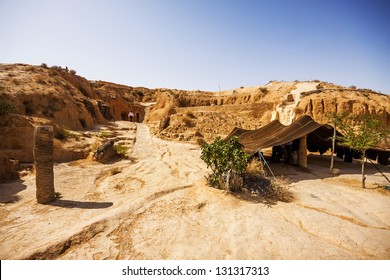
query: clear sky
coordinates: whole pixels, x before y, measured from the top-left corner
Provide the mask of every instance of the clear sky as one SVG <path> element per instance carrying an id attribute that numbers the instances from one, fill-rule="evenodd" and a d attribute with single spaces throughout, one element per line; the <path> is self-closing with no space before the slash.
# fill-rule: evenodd
<path id="1" fill-rule="evenodd" d="M 260 86 L 272 80 L 310 80 L 317 79 L 346 86 L 354 85 L 361 88 L 370 88 L 390 95 L 390 0 L 384 0 L 235 0 L 136 0 L 120 1 L 64 0 L 60 1 L 38 0 L 0 0 L 0 63 L 23 63 L 39 65 L 44 62 L 50 66 L 57 65 L 76 70 L 78 74 L 92 80 L 104 80 L 133 86 L 158 87 L 215 91 L 246 86 Z"/>

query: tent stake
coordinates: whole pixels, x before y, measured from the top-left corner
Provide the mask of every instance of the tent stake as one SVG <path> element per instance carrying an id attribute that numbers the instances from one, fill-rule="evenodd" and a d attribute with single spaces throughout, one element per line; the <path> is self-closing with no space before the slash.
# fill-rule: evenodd
<path id="1" fill-rule="evenodd" d="M 276 179 L 275 176 L 272 171 L 270 167 L 262 154 L 260 150 L 258 150 L 259 157 L 264 163 L 267 167 L 272 175 L 274 179 Z"/>

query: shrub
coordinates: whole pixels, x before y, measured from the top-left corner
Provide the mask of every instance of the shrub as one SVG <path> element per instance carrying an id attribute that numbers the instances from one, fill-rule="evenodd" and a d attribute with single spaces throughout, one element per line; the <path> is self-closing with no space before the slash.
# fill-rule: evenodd
<path id="1" fill-rule="evenodd" d="M 71 134 L 71 132 L 70 131 L 63 128 L 63 127 L 59 127 L 55 129 L 54 134 L 54 138 L 58 139 L 59 140 L 64 140 L 68 139 Z"/>
<path id="2" fill-rule="evenodd" d="M 225 141 L 218 137 L 213 143 L 202 146 L 201 159 L 208 165 L 206 166 L 212 169 L 212 173 L 209 177 L 209 182 L 211 186 L 218 188 L 223 188 L 228 172 L 232 172 L 237 174 L 238 176 L 242 176 L 246 169 L 250 155 L 246 154 L 243 150 L 243 145 L 239 141 L 238 137 L 234 136 L 229 139 L 230 140 Z"/>
<path id="3" fill-rule="evenodd" d="M 159 129 L 160 127 L 160 130 L 163 130 L 167 128 L 170 124 L 170 116 L 168 116 L 164 118 L 160 121 Z"/>
<path id="4" fill-rule="evenodd" d="M 107 131 L 102 131 L 99 133 L 100 137 L 105 138 L 109 137 L 110 135 L 111 134 Z"/>
<path id="5" fill-rule="evenodd" d="M 191 112 L 189 111 L 186 111 L 185 115 L 188 117 L 193 119 L 197 117 Z"/>
<path id="6" fill-rule="evenodd" d="M 76 75 L 76 71 L 72 69 L 68 72 L 71 73 L 69 74 Z"/>
<path id="7" fill-rule="evenodd" d="M 195 125 L 191 119 L 189 117 L 185 116 L 184 116 L 182 120 L 184 124 L 188 127 L 194 127 Z"/>
<path id="8" fill-rule="evenodd" d="M 259 173 L 246 173 L 244 177 L 244 182 L 245 188 L 261 197 L 275 201 L 291 202 L 292 198 L 292 194 L 289 192 L 290 182 L 287 178 L 283 177 L 270 178 L 263 176 Z"/>
<path id="9" fill-rule="evenodd" d="M 378 144 L 390 136 L 390 130 L 376 115 L 357 115 L 351 114 L 347 115 L 333 114 L 332 119 L 333 124 L 342 134 L 335 138 L 339 141 L 338 145 L 352 149 L 361 153 L 362 165 L 362 188 L 365 188 L 365 182 L 366 178 L 365 173 L 365 159 L 367 150 L 375 148 Z"/>
<path id="10" fill-rule="evenodd" d="M 279 201 L 288 202 L 292 200 L 292 196 L 289 190 L 290 182 L 286 177 L 282 177 L 268 178 L 263 163 L 259 159 L 255 158 L 248 165 L 246 171 L 244 175 L 244 184 L 245 188 L 261 197 L 274 201 Z"/>
<path id="11" fill-rule="evenodd" d="M 47 69 L 48 67 L 46 63 L 42 63 L 41 66 L 43 68 Z"/>
<path id="12" fill-rule="evenodd" d="M 292 196 L 289 191 L 290 183 L 291 183 L 289 179 L 282 176 L 271 179 L 271 183 L 268 189 L 268 194 L 269 198 L 270 198 L 285 202 L 288 202 L 292 200 Z"/>
<path id="13" fill-rule="evenodd" d="M 203 137 L 198 137 L 196 138 L 196 142 L 199 146 L 203 146 L 207 144 L 207 143 Z"/>
<path id="14" fill-rule="evenodd" d="M 251 160 L 247 166 L 246 171 L 246 175 L 257 177 L 258 176 L 265 177 L 266 175 L 266 174 L 263 163 L 259 160 L 259 159 L 255 158 Z"/>
<path id="15" fill-rule="evenodd" d="M 265 94 L 266 94 L 270 91 L 265 87 L 260 87 L 259 90 Z"/>
<path id="16" fill-rule="evenodd" d="M 127 157 L 127 153 L 129 149 L 129 148 L 121 144 L 119 144 L 114 146 L 114 149 L 117 153 L 118 154 L 122 157 Z"/>
<path id="17" fill-rule="evenodd" d="M 0 97 L 0 116 L 1 116 L 14 112 L 16 109 L 16 107 L 14 103 L 2 97 Z"/>

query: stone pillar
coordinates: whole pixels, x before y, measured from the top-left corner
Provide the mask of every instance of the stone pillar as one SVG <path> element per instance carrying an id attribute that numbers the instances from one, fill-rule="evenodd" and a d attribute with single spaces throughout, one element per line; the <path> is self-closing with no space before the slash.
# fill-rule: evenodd
<path id="1" fill-rule="evenodd" d="M 53 163 L 53 126 L 38 126 L 35 130 L 34 158 L 35 163 L 36 181 L 36 194 L 37 202 L 44 204 L 53 201 L 55 198 L 54 180 Z"/>
<path id="2" fill-rule="evenodd" d="M 299 166 L 302 167 L 307 168 L 307 136 L 304 136 L 299 139 L 299 150 L 298 154 L 299 160 Z"/>

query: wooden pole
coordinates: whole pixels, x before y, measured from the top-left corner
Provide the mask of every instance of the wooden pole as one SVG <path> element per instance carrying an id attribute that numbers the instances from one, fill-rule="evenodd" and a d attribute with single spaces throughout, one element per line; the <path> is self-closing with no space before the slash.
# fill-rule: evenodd
<path id="1" fill-rule="evenodd" d="M 307 168 L 308 167 L 307 162 L 307 136 L 304 136 L 299 139 L 299 166 L 305 168 Z"/>
<path id="2" fill-rule="evenodd" d="M 333 128 L 332 146 L 331 162 L 330 166 L 329 173 L 333 173 L 332 172 L 334 165 L 334 159 L 335 147 L 336 131 L 336 126 L 334 123 L 333 126 L 334 130 Z"/>

